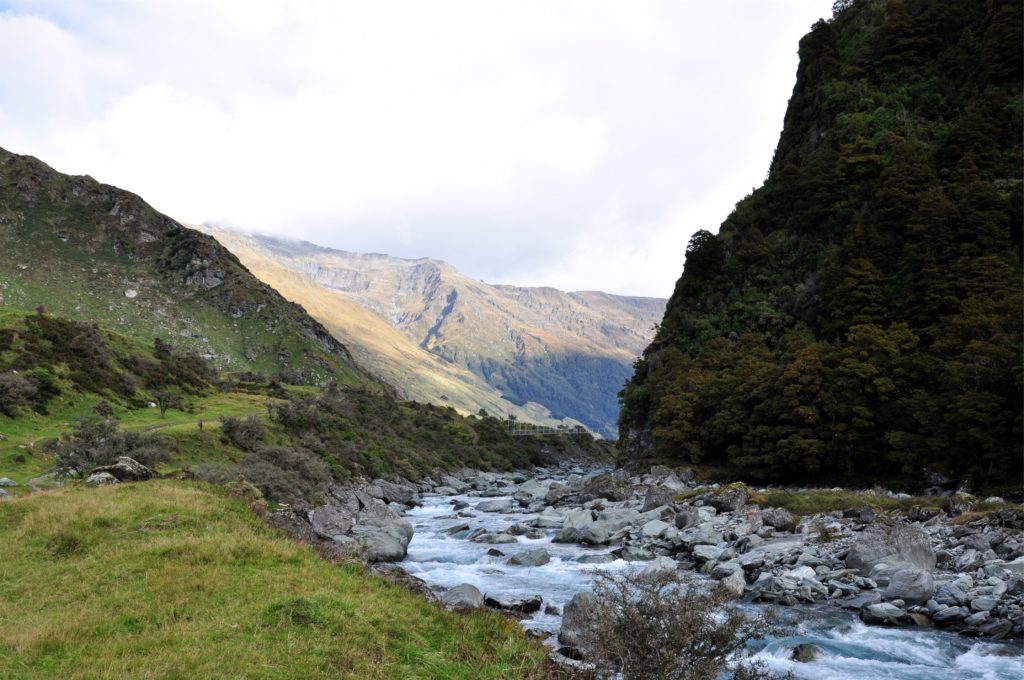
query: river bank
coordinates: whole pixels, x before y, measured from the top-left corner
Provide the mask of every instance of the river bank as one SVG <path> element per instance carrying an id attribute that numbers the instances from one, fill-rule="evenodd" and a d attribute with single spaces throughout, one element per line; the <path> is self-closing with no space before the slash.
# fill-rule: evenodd
<path id="1" fill-rule="evenodd" d="M 381 532 L 392 549 L 365 553 L 374 561 L 389 558 L 426 585 L 425 593 L 455 607 L 488 605 L 516 611 L 526 629 L 556 647 L 563 609 L 576 592 L 588 590 L 595 570 L 674 569 L 725 583 L 743 603 L 781 607 L 794 635 L 772 641 L 757 654 L 773 668 L 797 669 L 803 677 L 864 677 L 847 666 L 894 661 L 907 672 L 892 677 L 1010 677 L 1019 662 L 1020 645 L 976 641 L 1020 638 L 1022 627 L 1021 597 L 1024 592 L 1024 545 L 1019 531 L 1024 514 L 1011 510 L 952 517 L 929 506 L 911 507 L 909 514 L 884 510 L 895 495 L 879 493 L 877 503 L 806 516 L 759 504 L 765 491 L 738 485 L 701 487 L 686 475 L 662 469 L 634 478 L 621 472 L 598 474 L 576 465 L 509 473 L 467 471 L 397 484 L 380 480 L 332 492 L 348 502 L 306 510 L 314 539 L 340 552 L 380 544 L 365 538 Z M 795 647 L 813 639 L 818 658 L 807 665 L 792 660 Z M 966 662 L 985 671 L 977 676 L 962 667 Z M 337 524 L 339 505 L 348 509 Z"/>

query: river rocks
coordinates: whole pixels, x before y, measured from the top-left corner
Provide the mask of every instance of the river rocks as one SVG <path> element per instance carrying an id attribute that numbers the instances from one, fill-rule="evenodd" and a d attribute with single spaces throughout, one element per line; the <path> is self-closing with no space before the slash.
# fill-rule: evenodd
<path id="1" fill-rule="evenodd" d="M 734 597 L 738 598 L 743 596 L 746 586 L 746 581 L 742 569 L 737 569 L 720 581 L 721 586 Z"/>
<path id="2" fill-rule="evenodd" d="M 651 561 L 639 574 L 642 579 L 655 579 L 667 575 L 674 574 L 678 568 L 678 564 L 674 559 L 664 556 L 660 556 Z"/>
<path id="3" fill-rule="evenodd" d="M 662 506 L 669 505 L 672 503 L 676 492 L 666 486 L 656 485 L 650 485 L 647 490 L 640 512 L 646 512 Z"/>
<path id="4" fill-rule="evenodd" d="M 144 481 L 152 478 L 155 474 L 152 470 L 131 458 L 126 456 L 119 456 L 114 464 L 94 468 L 90 474 L 94 474 L 103 472 L 108 473 L 121 482 L 131 482 Z"/>
<path id="5" fill-rule="evenodd" d="M 441 602 L 447 607 L 451 609 L 475 609 L 484 607 L 484 596 L 476 587 L 470 584 L 461 584 L 450 589 L 441 596 Z"/>
<path id="6" fill-rule="evenodd" d="M 543 603 L 543 598 L 536 596 L 500 600 L 489 595 L 485 597 L 485 606 L 501 610 L 525 614 L 533 613 L 539 610 Z"/>
<path id="7" fill-rule="evenodd" d="M 543 510 L 533 522 L 533 526 L 540 528 L 561 528 L 563 525 L 563 516 L 561 512 L 552 507 L 548 506 Z"/>
<path id="8" fill-rule="evenodd" d="M 663 538 L 670 529 L 672 529 L 671 525 L 661 520 L 652 520 L 641 526 L 641 536 L 646 539 L 654 539 Z"/>
<path id="9" fill-rule="evenodd" d="M 746 504 L 748 497 L 748 491 L 746 485 L 739 483 L 734 483 L 720 488 L 713 492 L 708 501 L 710 505 L 720 512 L 733 512 L 740 509 Z"/>
<path id="10" fill-rule="evenodd" d="M 884 596 L 889 599 L 901 599 L 910 604 L 923 604 L 931 598 L 934 592 L 934 581 L 930 572 L 919 569 L 904 569 L 894 573 L 890 579 L 889 583 L 884 592 Z"/>
<path id="11" fill-rule="evenodd" d="M 792 652 L 791 659 L 801 663 L 809 663 L 818 659 L 822 652 L 820 648 L 813 644 L 809 643 L 803 643 L 795 646 Z"/>
<path id="12" fill-rule="evenodd" d="M 783 508 L 769 508 L 761 511 L 761 519 L 763 524 L 769 526 L 778 531 L 783 530 L 788 530 L 795 524 L 793 515 L 787 510 Z"/>
<path id="13" fill-rule="evenodd" d="M 518 503 L 524 507 L 528 507 L 533 503 L 539 501 L 543 501 L 548 491 L 548 487 L 541 484 L 537 481 L 532 479 L 521 484 L 513 497 Z"/>
<path id="14" fill-rule="evenodd" d="M 857 569 L 863 574 L 869 574 L 880 563 L 895 565 L 901 564 L 926 570 L 935 569 L 935 556 L 926 533 L 917 527 L 906 525 L 898 525 L 890 528 L 871 526 L 860 534 L 847 554 L 845 561 L 847 567 Z"/>
<path id="15" fill-rule="evenodd" d="M 586 545 L 603 545 L 609 543 L 611 535 L 607 523 L 592 522 L 581 528 L 576 530 L 568 542 L 574 541 Z"/>
<path id="16" fill-rule="evenodd" d="M 598 475 L 587 480 L 584 484 L 579 496 L 581 502 L 597 499 L 604 499 L 610 501 L 624 501 L 633 498 L 633 487 L 628 475 L 624 471 L 618 470 L 613 473 Z"/>
<path id="17" fill-rule="evenodd" d="M 547 550 L 542 548 L 537 548 L 524 551 L 512 556 L 507 562 L 508 565 L 519 566 L 535 567 L 550 563 L 550 556 Z"/>
<path id="18" fill-rule="evenodd" d="M 558 641 L 562 644 L 574 648 L 585 657 L 589 656 L 592 651 L 586 646 L 587 629 L 590 624 L 594 622 L 600 609 L 600 600 L 596 595 L 590 592 L 577 592 L 564 607 L 562 624 L 558 634 Z"/>
<path id="19" fill-rule="evenodd" d="M 962 621 L 970 614 L 970 611 L 962 607 L 956 606 L 945 607 L 934 612 L 932 616 L 933 623 L 941 626 L 948 625 Z"/>
<path id="20" fill-rule="evenodd" d="M 653 560 L 655 556 L 653 552 L 647 548 L 636 546 L 628 546 L 618 551 L 620 558 L 626 561 L 642 561 Z"/>
<path id="21" fill-rule="evenodd" d="M 492 513 L 509 513 L 512 509 L 512 501 L 508 499 L 497 499 L 493 500 L 487 500 L 477 503 L 475 507 L 478 511 Z"/>
<path id="22" fill-rule="evenodd" d="M 709 562 L 713 562 L 718 560 L 722 555 L 725 549 L 712 545 L 696 545 L 693 550 L 693 557 L 702 561 Z"/>
<path id="23" fill-rule="evenodd" d="M 898 623 L 906 617 L 906 611 L 890 603 L 880 603 L 868 605 L 861 609 L 860 616 L 863 622 L 867 624 L 889 624 Z"/>
<path id="24" fill-rule="evenodd" d="M 382 499 L 387 503 L 396 503 L 404 505 L 408 505 L 412 503 L 416 495 L 415 490 L 409 486 L 390 482 L 383 480 L 376 480 L 375 484 L 380 490 Z"/>
<path id="25" fill-rule="evenodd" d="M 315 535 L 326 540 L 333 540 L 337 537 L 348 535 L 355 523 L 354 513 L 341 506 L 328 505 L 315 508 L 309 512 L 309 522 Z"/>
<path id="26" fill-rule="evenodd" d="M 616 556 L 610 553 L 599 554 L 583 555 L 577 558 L 576 562 L 583 564 L 606 564 L 617 560 Z"/>

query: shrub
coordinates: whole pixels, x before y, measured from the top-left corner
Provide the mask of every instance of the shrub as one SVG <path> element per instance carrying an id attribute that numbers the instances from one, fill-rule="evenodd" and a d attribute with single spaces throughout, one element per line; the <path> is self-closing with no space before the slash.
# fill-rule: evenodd
<path id="1" fill-rule="evenodd" d="M 161 439 L 154 435 L 132 431 L 118 431 L 118 420 L 88 416 L 79 421 L 71 433 L 62 433 L 59 439 L 52 445 L 57 459 L 57 470 L 66 474 L 84 474 L 96 467 L 111 464 L 120 456 L 127 456 L 147 466 L 151 467 L 168 459 L 168 451 Z"/>
<path id="2" fill-rule="evenodd" d="M 239 475 L 257 487 L 266 498 L 280 502 L 292 502 L 313 497 L 332 479 L 329 469 L 323 460 L 309 451 L 302 449 L 275 446 L 260 448 L 245 455 L 239 467 Z"/>
<path id="3" fill-rule="evenodd" d="M 254 451 L 266 440 L 267 430 L 260 418 L 253 414 L 243 419 L 231 416 L 224 416 L 220 418 L 223 433 L 232 444 L 246 451 Z"/>
<path id="4" fill-rule="evenodd" d="M 615 667 L 626 680 L 668 679 L 679 680 L 714 680 L 724 677 L 751 679 L 777 678 L 756 664 L 734 660 L 750 641 L 760 639 L 771 633 L 772 625 L 768 619 L 749 616 L 740 612 L 727 592 L 720 588 L 709 589 L 705 584 L 670 573 L 645 577 L 638 571 L 624 576 L 599 575 L 596 582 L 594 608 L 580 633 L 581 647 L 593 651 L 597 661 Z"/>
<path id="5" fill-rule="evenodd" d="M 30 381 L 21 375 L 9 372 L 0 374 L 0 412 L 10 417 L 14 417 L 16 408 L 29 404 L 36 393 L 36 386 Z"/>

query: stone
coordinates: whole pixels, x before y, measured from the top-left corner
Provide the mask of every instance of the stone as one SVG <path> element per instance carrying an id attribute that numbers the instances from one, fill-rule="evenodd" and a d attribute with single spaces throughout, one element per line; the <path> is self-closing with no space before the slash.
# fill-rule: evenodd
<path id="1" fill-rule="evenodd" d="M 603 545 L 609 543 L 611 535 L 606 524 L 598 522 L 591 522 L 590 524 L 576 531 L 574 540 L 585 545 Z"/>
<path id="2" fill-rule="evenodd" d="M 690 506 L 685 506 L 676 514 L 674 522 L 677 528 L 684 530 L 691 527 L 699 525 L 703 521 L 697 508 Z"/>
<path id="3" fill-rule="evenodd" d="M 646 512 L 662 506 L 669 505 L 673 502 L 673 498 L 675 494 L 672 490 L 664 486 L 658 485 L 650 485 L 647 490 L 640 512 Z"/>
<path id="4" fill-rule="evenodd" d="M 964 619 L 963 624 L 970 626 L 979 626 L 985 623 L 991 619 L 991 614 L 987 611 L 980 611 L 969 616 Z"/>
<path id="5" fill-rule="evenodd" d="M 711 545 L 696 545 L 693 550 L 693 556 L 696 558 L 706 562 L 713 562 L 718 560 L 722 555 L 724 549 Z"/>
<path id="6" fill-rule="evenodd" d="M 576 562 L 583 564 L 606 564 L 615 561 L 617 558 L 612 553 L 602 553 L 604 554 L 583 555 L 577 558 Z"/>
<path id="7" fill-rule="evenodd" d="M 713 492 L 708 502 L 713 507 L 720 512 L 733 512 L 741 508 L 747 503 L 748 495 L 747 487 L 742 483 L 734 483 L 720 488 Z"/>
<path id="8" fill-rule="evenodd" d="M 479 502 L 475 507 L 478 511 L 492 513 L 507 513 L 512 511 L 512 500 L 505 498 L 505 499 L 487 500 Z"/>
<path id="9" fill-rule="evenodd" d="M 7 477 L 0 477 L 0 487 L 12 487 L 19 486 L 17 482 Z"/>
<path id="10" fill-rule="evenodd" d="M 640 519 L 640 514 L 635 508 L 626 508 L 624 509 L 618 509 L 601 511 L 597 513 L 595 521 L 601 523 L 610 534 L 629 526 Z"/>
<path id="11" fill-rule="evenodd" d="M 632 546 L 627 546 L 621 550 L 620 555 L 621 559 L 628 561 L 642 561 L 655 559 L 652 551 L 644 547 Z"/>
<path id="12" fill-rule="evenodd" d="M 451 609 L 475 609 L 484 607 L 484 596 L 476 587 L 470 584 L 461 584 L 450 589 L 441 596 L 441 602 L 447 607 Z"/>
<path id="13" fill-rule="evenodd" d="M 985 612 L 990 611 L 998 604 L 998 598 L 986 596 L 983 596 L 972 599 L 970 603 L 971 610 L 978 612 L 985 611 Z"/>
<path id="14" fill-rule="evenodd" d="M 633 487 L 628 475 L 620 469 L 612 473 L 598 475 L 585 481 L 579 496 L 580 503 L 600 498 L 615 502 L 633 499 Z"/>
<path id="15" fill-rule="evenodd" d="M 586 631 L 590 623 L 596 619 L 601 606 L 599 598 L 591 592 L 577 592 L 564 607 L 562 624 L 558 634 L 558 641 L 562 644 L 577 649 L 584 657 L 590 656 L 593 650 L 589 649 L 585 643 Z"/>
<path id="16" fill-rule="evenodd" d="M 518 553 L 512 556 L 507 562 L 508 565 L 519 566 L 535 567 L 550 563 L 550 556 L 547 550 L 542 548 L 534 548 Z"/>
<path id="17" fill-rule="evenodd" d="M 152 478 L 155 474 L 152 470 L 131 458 L 126 456 L 120 456 L 114 464 L 95 468 L 90 472 L 93 474 L 100 472 L 107 472 L 122 482 L 144 481 Z"/>
<path id="18" fill-rule="evenodd" d="M 858 569 L 861 574 L 870 574 L 877 564 L 903 565 L 929 571 L 935 568 L 936 560 L 926 532 L 916 526 L 898 525 L 890 528 L 876 525 L 872 525 L 860 533 L 848 552 L 845 561 L 846 567 Z"/>
<path id="19" fill-rule="evenodd" d="M 308 513 L 308 518 L 314 534 L 325 540 L 335 540 L 336 537 L 349 535 L 355 523 L 355 518 L 352 512 L 342 506 L 334 505 L 326 505 L 315 508 Z"/>
<path id="20" fill-rule="evenodd" d="M 769 508 L 761 512 L 761 519 L 763 524 L 771 527 L 776 530 L 788 530 L 793 525 L 794 519 L 793 515 L 787 510 L 783 508 Z"/>
<path id="21" fill-rule="evenodd" d="M 802 643 L 795 646 L 792 652 L 791 659 L 801 663 L 809 663 L 815 661 L 821 654 L 821 649 L 815 645 L 810 643 Z"/>
<path id="22" fill-rule="evenodd" d="M 460 523 L 449 528 L 445 531 L 449 535 L 454 535 L 459 534 L 464 532 L 468 533 L 470 529 L 469 524 L 465 523 Z"/>
<path id="23" fill-rule="evenodd" d="M 998 640 L 1004 638 L 1013 631 L 1013 625 L 1009 620 L 1003 619 L 999 619 L 989 621 L 977 626 L 977 631 L 984 636 Z"/>
<path id="24" fill-rule="evenodd" d="M 664 556 L 659 556 L 650 562 L 640 573 L 640 577 L 644 579 L 654 579 L 666 575 L 675 573 L 678 567 L 678 563 L 670 557 Z"/>
<path id="25" fill-rule="evenodd" d="M 641 534 L 644 538 L 653 539 L 662 538 L 671 527 L 668 523 L 660 520 L 653 520 L 641 526 Z"/>
<path id="26" fill-rule="evenodd" d="M 562 513 L 553 507 L 547 506 L 544 509 L 533 522 L 533 525 L 538 528 L 561 528 L 563 525 L 563 517 Z"/>
<path id="27" fill-rule="evenodd" d="M 967 617 L 970 613 L 967 609 L 959 606 L 946 607 L 935 612 L 932 617 L 933 622 L 937 625 L 947 625 L 961 621 Z"/>
<path id="28" fill-rule="evenodd" d="M 894 573 L 890 578 L 889 584 L 884 591 L 884 596 L 888 599 L 901 599 L 910 604 L 918 605 L 923 604 L 931 598 L 935 591 L 933 578 L 930 572 L 919 569 L 904 569 Z"/>
<path id="29" fill-rule="evenodd" d="M 868 604 L 861 609 L 860 615 L 863 622 L 869 624 L 892 623 L 897 622 L 906 616 L 906 611 L 896 606 L 889 603 Z"/>
<path id="30" fill-rule="evenodd" d="M 722 534 L 716 530 L 711 522 L 706 522 L 698 527 L 698 531 L 691 541 L 691 545 L 716 545 L 723 542 L 724 539 Z"/>
<path id="31" fill-rule="evenodd" d="M 746 580 L 742 569 L 737 569 L 725 578 L 721 580 L 722 587 L 733 596 L 738 598 L 743 596 L 746 586 Z"/>
<path id="32" fill-rule="evenodd" d="M 119 480 L 113 475 L 107 472 L 94 472 L 87 478 L 86 483 L 95 486 L 100 486 L 119 483 Z"/>
<path id="33" fill-rule="evenodd" d="M 755 534 L 741 537 L 736 543 L 736 548 L 739 553 L 746 553 L 765 544 L 764 539 Z"/>
<path id="34" fill-rule="evenodd" d="M 525 507 L 538 500 L 543 500 L 548 492 L 549 488 L 532 479 L 521 484 L 513 497 L 521 505 Z"/>
<path id="35" fill-rule="evenodd" d="M 392 502 L 407 505 L 412 502 L 416 494 L 413 488 L 406 486 L 381 480 L 376 483 L 381 492 L 381 496 L 385 502 Z"/>
<path id="36" fill-rule="evenodd" d="M 485 605 L 489 607 L 506 611 L 510 611 L 527 614 L 536 612 L 541 609 L 544 600 L 539 596 L 532 596 L 523 598 L 503 600 L 499 600 L 490 596 L 485 596 Z"/>

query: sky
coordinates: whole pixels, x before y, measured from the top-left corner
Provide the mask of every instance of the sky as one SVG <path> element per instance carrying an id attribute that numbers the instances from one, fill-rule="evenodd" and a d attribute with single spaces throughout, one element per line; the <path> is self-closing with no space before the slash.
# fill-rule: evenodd
<path id="1" fill-rule="evenodd" d="M 830 15 L 832 0 L 357 0 L 13 0 L 0 2 L 0 147 L 39 158 L 62 172 L 84 174 L 134 192 L 174 219 L 302 239 L 344 250 L 446 260 L 470 276 L 489 282 L 668 297 L 682 269 L 686 242 L 698 228 L 715 231 L 736 203 L 764 181 L 795 80 L 798 42 L 816 20 Z"/>

